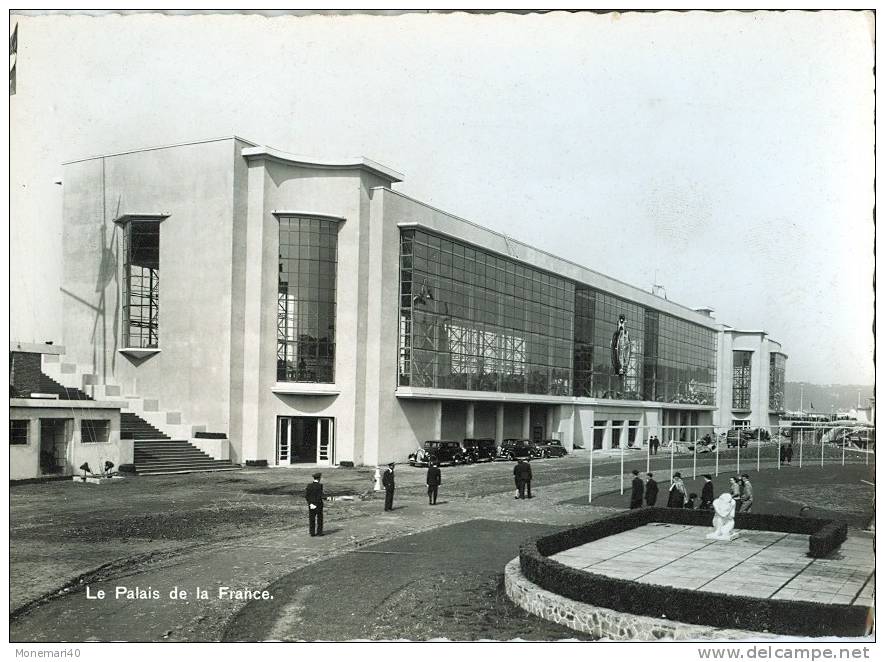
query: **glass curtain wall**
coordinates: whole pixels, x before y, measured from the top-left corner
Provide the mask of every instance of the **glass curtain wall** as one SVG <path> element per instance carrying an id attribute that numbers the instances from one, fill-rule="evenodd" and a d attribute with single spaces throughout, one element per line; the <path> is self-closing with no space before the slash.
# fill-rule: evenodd
<path id="1" fill-rule="evenodd" d="M 641 400 L 672 403 L 712 405 L 715 399 L 716 377 L 716 339 L 714 331 L 586 286 L 577 285 L 575 296 L 575 335 L 574 340 L 575 396 L 608 399 Z"/>
<path id="2" fill-rule="evenodd" d="M 277 365 L 277 381 L 293 382 L 334 383 L 337 241 L 338 221 L 296 216 L 279 216 L 278 334 Z"/>
<path id="3" fill-rule="evenodd" d="M 556 395 L 570 395 L 571 389 L 574 285 L 566 280 L 498 255 L 420 230 L 409 230 L 401 232 L 400 271 L 400 337 L 399 384 L 406 386 Z"/>
<path id="4" fill-rule="evenodd" d="M 780 412 L 785 410 L 785 401 L 784 397 L 785 389 L 785 365 L 786 359 L 785 355 L 778 353 L 770 353 L 770 360 L 769 387 L 769 407 L 770 411 Z"/>

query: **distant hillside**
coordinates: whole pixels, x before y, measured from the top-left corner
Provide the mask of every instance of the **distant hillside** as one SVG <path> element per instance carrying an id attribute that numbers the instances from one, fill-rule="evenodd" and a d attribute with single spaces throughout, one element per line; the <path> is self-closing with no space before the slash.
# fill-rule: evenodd
<path id="1" fill-rule="evenodd" d="M 793 382 L 785 382 L 786 409 L 793 411 L 800 410 L 800 384 L 804 392 L 803 403 L 804 411 L 827 414 L 833 411 L 846 410 L 856 407 L 858 399 L 858 392 L 860 392 L 860 401 L 862 408 L 869 405 L 868 399 L 874 395 L 874 387 L 867 385 L 823 385 Z"/>

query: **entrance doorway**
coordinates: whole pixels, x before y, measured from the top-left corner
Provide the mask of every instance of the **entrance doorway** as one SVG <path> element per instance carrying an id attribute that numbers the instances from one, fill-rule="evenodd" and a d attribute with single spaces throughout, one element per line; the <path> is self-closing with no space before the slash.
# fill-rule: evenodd
<path id="1" fill-rule="evenodd" d="M 40 448 L 39 457 L 40 475 L 46 475 L 59 474 L 64 475 L 73 473 L 68 456 L 70 427 L 68 424 L 70 419 L 40 419 Z"/>
<path id="2" fill-rule="evenodd" d="M 330 466 L 334 463 L 334 422 L 332 418 L 318 417 L 307 417 L 279 416 L 277 426 L 277 444 L 276 449 L 277 465 L 285 465 L 306 463 Z"/>

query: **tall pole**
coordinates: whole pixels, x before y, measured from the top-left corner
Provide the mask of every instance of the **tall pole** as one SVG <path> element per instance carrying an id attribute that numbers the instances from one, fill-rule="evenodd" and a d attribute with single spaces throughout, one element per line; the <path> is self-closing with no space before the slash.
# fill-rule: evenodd
<path id="1" fill-rule="evenodd" d="M 588 491 L 588 503 L 592 503 L 592 493 L 593 471 L 593 463 L 595 435 L 595 424 L 591 427 L 590 454 L 589 474 Z"/>
<path id="2" fill-rule="evenodd" d="M 671 450 L 670 457 L 670 478 L 672 482 L 674 470 L 674 462 L 675 444 L 673 439 L 671 437 L 670 442 L 670 446 Z"/>
<path id="3" fill-rule="evenodd" d="M 650 430 L 650 426 L 646 433 L 647 437 L 646 442 L 647 457 L 646 468 L 646 473 L 650 473 L 650 445 L 651 447 L 650 439 L 650 435 L 647 434 Z"/>
<path id="4" fill-rule="evenodd" d="M 760 426 L 757 433 L 757 472 L 761 471 L 760 470 L 760 464 L 761 442 L 761 435 L 762 429 Z"/>
<path id="5" fill-rule="evenodd" d="M 824 435 L 822 431 L 820 438 L 821 448 L 821 455 L 820 466 L 823 467 L 824 465 L 824 452 L 825 446 Z"/>
<path id="6" fill-rule="evenodd" d="M 778 429 L 777 442 L 777 469 L 780 470 L 781 468 L 781 455 L 782 457 L 781 448 L 781 440 L 780 429 Z"/>
<path id="7" fill-rule="evenodd" d="M 619 434 L 620 460 L 620 494 L 623 495 L 624 491 L 624 444 Z"/>
<path id="8" fill-rule="evenodd" d="M 737 449 L 736 470 L 737 475 L 740 475 L 740 460 L 741 438 L 741 428 L 735 428 L 737 433 L 737 440 L 736 445 Z M 727 434 L 726 437 L 727 440 Z"/>
<path id="9" fill-rule="evenodd" d="M 692 445 L 693 451 L 693 473 L 692 478 L 695 479 L 696 477 L 697 453 L 697 446 L 698 442 L 695 438 Z M 689 437 L 694 436 L 693 434 Z"/>
<path id="10" fill-rule="evenodd" d="M 804 442 L 805 430 L 800 430 L 800 437 L 799 460 L 799 468 L 802 469 L 803 455 L 803 448 Z"/>
<path id="11" fill-rule="evenodd" d="M 846 437 L 846 429 L 843 429 L 842 448 L 842 466 L 846 465 L 845 464 L 845 459 Z"/>
<path id="12" fill-rule="evenodd" d="M 715 460 L 715 474 L 718 478 L 719 472 L 719 450 L 720 442 L 716 436 L 715 427 L 712 432 L 715 440 L 716 438 Z"/>

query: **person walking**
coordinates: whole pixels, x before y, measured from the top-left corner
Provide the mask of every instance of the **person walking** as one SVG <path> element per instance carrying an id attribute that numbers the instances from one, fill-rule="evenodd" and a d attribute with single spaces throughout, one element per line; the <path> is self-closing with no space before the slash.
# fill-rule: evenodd
<path id="1" fill-rule="evenodd" d="M 384 511 L 393 511 L 393 500 L 395 488 L 395 479 L 394 472 L 395 464 L 394 462 L 390 462 L 382 477 L 382 484 L 385 490 L 385 502 Z"/>
<path id="2" fill-rule="evenodd" d="M 437 462 L 433 462 L 429 467 L 427 473 L 426 481 L 428 493 L 429 505 L 435 505 L 437 501 L 438 489 L 441 483 L 441 471 Z"/>
<path id="3" fill-rule="evenodd" d="M 654 507 L 658 496 L 659 488 L 657 483 L 653 478 L 653 474 L 648 472 L 645 488 L 645 497 L 646 505 L 650 507 Z"/>
<path id="4" fill-rule="evenodd" d="M 743 513 L 749 513 L 751 510 L 753 502 L 753 490 L 748 474 L 744 473 L 741 480 L 739 498 L 739 508 L 738 512 Z"/>
<path id="5" fill-rule="evenodd" d="M 669 508 L 683 508 L 685 503 L 686 495 L 686 490 L 680 472 L 676 472 L 674 475 L 669 492 L 667 506 Z"/>
<path id="6" fill-rule="evenodd" d="M 788 443 L 785 449 L 785 460 L 787 465 L 791 465 L 792 455 L 793 457 L 793 451 L 792 442 L 788 442 Z"/>
<path id="7" fill-rule="evenodd" d="M 644 486 L 643 482 L 639 477 L 639 471 L 634 469 L 632 472 L 632 487 L 630 503 L 630 509 L 636 509 L 641 508 L 643 502 L 644 490 Z"/>
<path id="8" fill-rule="evenodd" d="M 515 482 L 518 494 L 515 498 L 520 499 L 526 498 L 526 488 L 528 488 L 528 498 L 531 498 L 531 482 L 532 474 L 530 465 L 523 459 L 519 459 L 513 471 Z"/>
<path id="9" fill-rule="evenodd" d="M 309 484 L 305 490 L 305 498 L 308 504 L 309 526 L 309 530 L 310 536 L 323 536 L 323 486 L 320 481 L 321 477 L 321 473 L 317 472 L 312 475 L 314 481 Z"/>
<path id="10" fill-rule="evenodd" d="M 656 455 L 658 454 L 659 446 L 660 446 L 660 442 L 656 434 L 652 438 L 652 453 Z"/>
<path id="11" fill-rule="evenodd" d="M 700 499 L 699 509 L 704 510 L 712 510 L 712 505 L 714 498 L 714 488 L 711 474 L 703 474 L 704 482 Z"/>

